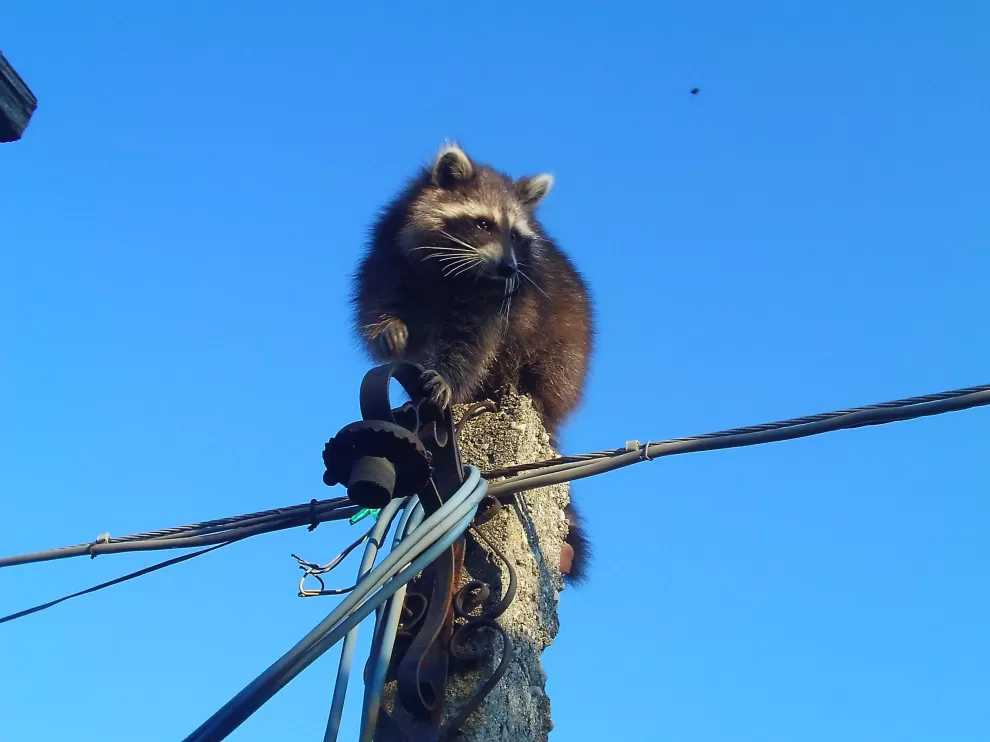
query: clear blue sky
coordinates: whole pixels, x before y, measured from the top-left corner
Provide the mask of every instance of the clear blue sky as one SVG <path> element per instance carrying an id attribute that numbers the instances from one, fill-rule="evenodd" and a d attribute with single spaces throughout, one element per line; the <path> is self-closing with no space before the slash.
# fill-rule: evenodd
<path id="1" fill-rule="evenodd" d="M 474 155 L 514 174 L 551 170 L 558 177 L 542 218 L 592 282 L 601 336 L 585 405 L 565 432 L 566 451 L 596 450 L 990 381 L 988 4 L 913 2 L 581 4 L 392 3 L 360 10 L 333 3 L 4 3 L 0 8 L 0 46 L 41 100 L 24 141 L 0 147 L 0 553 L 12 554 L 334 495 L 321 483 L 323 442 L 358 414 L 357 389 L 367 364 L 349 340 L 346 285 L 374 211 L 446 137 L 457 137 Z M 562 631 L 545 657 L 558 741 L 614 739 L 783 742 L 990 739 L 990 538 L 989 413 L 983 410 L 763 447 L 667 459 L 582 483 L 574 490 L 587 512 L 598 555 L 589 588 L 562 593 Z M 5 742 L 175 740 L 186 735 L 325 615 L 332 603 L 294 597 L 298 572 L 289 552 L 324 560 L 355 536 L 340 524 L 263 537 L 0 628 L 0 736 Z M 233 740 L 321 739 L 337 664 L 327 654 L 234 734 Z M 157 556 L 125 555 L 0 571 L 0 613 L 12 611 L 148 564 Z M 343 739 L 354 737 L 353 703 Z"/>

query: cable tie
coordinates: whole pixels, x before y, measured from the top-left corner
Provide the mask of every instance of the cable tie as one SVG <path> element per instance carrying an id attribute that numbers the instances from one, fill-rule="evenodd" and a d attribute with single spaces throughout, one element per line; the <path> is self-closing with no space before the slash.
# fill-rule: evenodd
<path id="1" fill-rule="evenodd" d="M 308 531 L 311 532 L 315 530 L 320 523 L 317 519 L 316 510 L 316 506 L 318 502 L 317 498 L 313 498 L 310 503 L 310 511 L 311 523 L 308 528 Z"/>
<path id="2" fill-rule="evenodd" d="M 652 459 L 650 458 L 648 448 L 651 443 L 649 439 L 642 448 L 642 457 L 644 461 L 651 461 Z"/>

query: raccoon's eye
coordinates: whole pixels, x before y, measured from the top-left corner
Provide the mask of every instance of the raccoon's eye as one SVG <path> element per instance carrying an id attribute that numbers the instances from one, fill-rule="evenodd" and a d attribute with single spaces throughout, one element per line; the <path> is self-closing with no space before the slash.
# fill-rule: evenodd
<path id="1" fill-rule="evenodd" d="M 491 223 L 487 220 L 482 218 L 476 219 L 476 226 L 483 231 L 487 232 L 491 231 Z"/>

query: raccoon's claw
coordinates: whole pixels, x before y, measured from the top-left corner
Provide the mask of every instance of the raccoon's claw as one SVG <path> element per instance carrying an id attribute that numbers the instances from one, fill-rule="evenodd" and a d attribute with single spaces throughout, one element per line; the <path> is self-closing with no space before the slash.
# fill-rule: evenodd
<path id="1" fill-rule="evenodd" d="M 441 375 L 437 372 L 433 370 L 427 370 L 420 377 L 420 382 L 423 386 L 431 402 L 435 403 L 442 411 L 451 405 L 452 398 L 452 391 L 450 387 Z"/>
<path id="2" fill-rule="evenodd" d="M 401 357 L 407 345 L 408 337 L 408 328 L 401 320 L 395 319 L 391 319 L 379 336 L 378 339 L 390 357 L 397 359 Z"/>

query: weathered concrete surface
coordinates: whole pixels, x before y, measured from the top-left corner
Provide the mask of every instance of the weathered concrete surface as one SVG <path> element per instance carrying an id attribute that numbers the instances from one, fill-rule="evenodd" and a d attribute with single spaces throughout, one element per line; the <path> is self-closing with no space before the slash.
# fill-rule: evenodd
<path id="1" fill-rule="evenodd" d="M 557 608 L 563 583 L 559 570 L 561 548 L 567 529 L 562 510 L 568 501 L 568 486 L 564 483 L 519 494 L 516 507 L 505 507 L 480 530 L 506 554 L 516 570 L 518 585 L 515 599 L 498 621 L 514 645 L 512 661 L 505 676 L 488 696 L 484 705 L 469 718 L 462 728 L 464 742 L 487 742 L 514 740 L 546 741 L 552 727 L 549 699 L 545 692 L 546 679 L 540 660 L 543 650 L 553 642 L 559 627 Z M 556 457 L 540 420 L 527 397 L 509 396 L 499 400 L 499 412 L 482 414 L 465 425 L 459 441 L 464 462 L 484 470 Z M 482 670 L 450 679 L 444 718 L 449 719 L 465 705 L 485 678 L 489 677 L 502 657 L 502 641 L 490 631 L 483 631 L 481 640 L 497 645 Z M 498 603 L 509 581 L 505 564 L 469 539 L 463 583 L 476 578 L 492 586 L 491 604 Z M 460 419 L 465 407 L 455 408 L 455 419 Z"/>

